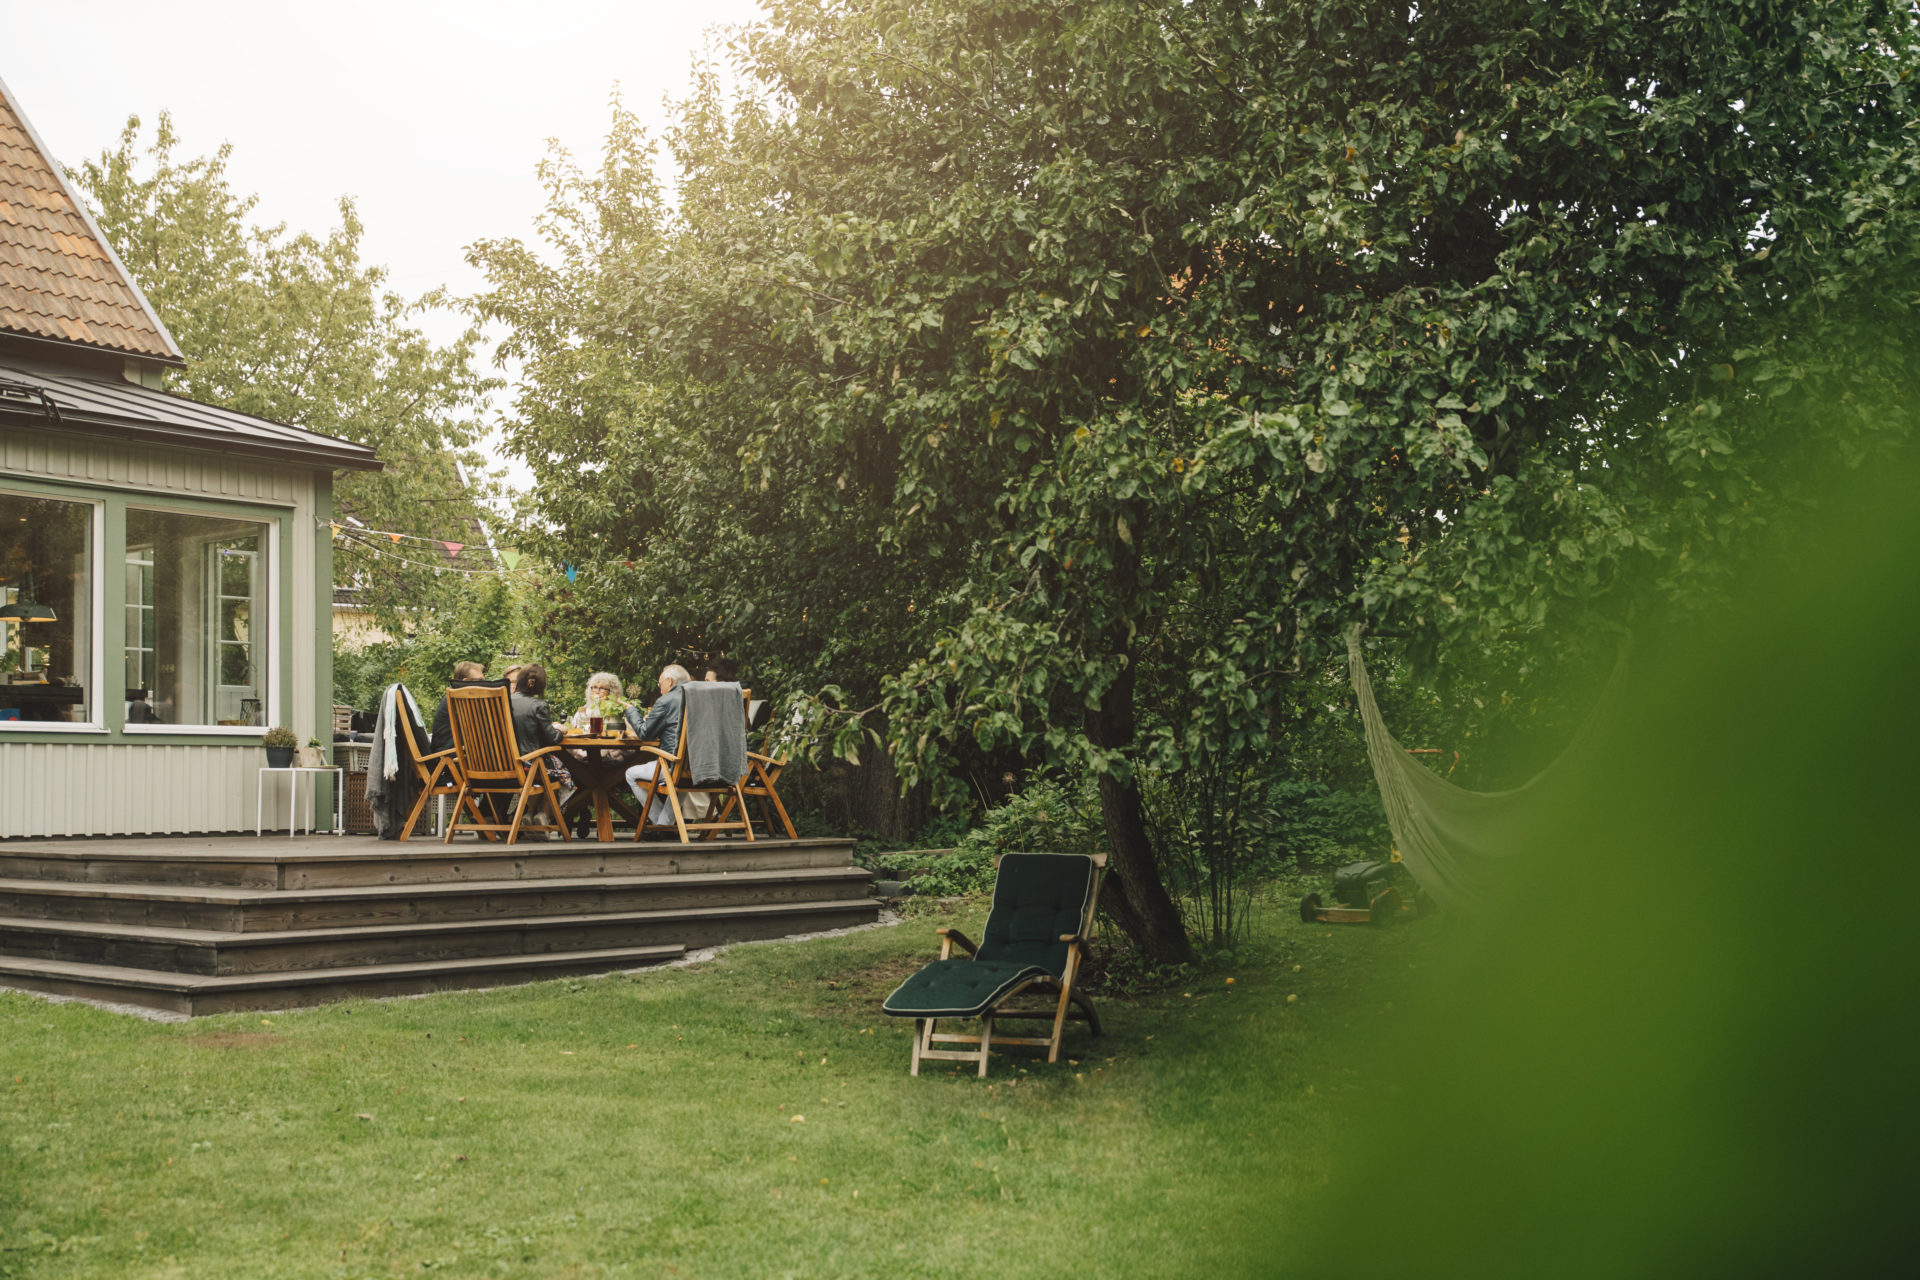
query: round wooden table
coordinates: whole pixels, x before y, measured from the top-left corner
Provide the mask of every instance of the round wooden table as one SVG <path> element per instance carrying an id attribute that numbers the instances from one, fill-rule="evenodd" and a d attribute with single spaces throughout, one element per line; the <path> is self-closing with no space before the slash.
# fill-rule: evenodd
<path id="1" fill-rule="evenodd" d="M 563 808 L 563 817 L 571 824 L 590 803 L 596 820 L 598 841 L 607 842 L 614 840 L 613 813 L 617 809 L 624 821 L 636 822 L 638 816 L 625 781 L 625 770 L 638 756 L 639 740 L 615 734 L 594 735 L 568 731 L 561 742 L 569 752 L 566 763 L 577 788 Z"/>

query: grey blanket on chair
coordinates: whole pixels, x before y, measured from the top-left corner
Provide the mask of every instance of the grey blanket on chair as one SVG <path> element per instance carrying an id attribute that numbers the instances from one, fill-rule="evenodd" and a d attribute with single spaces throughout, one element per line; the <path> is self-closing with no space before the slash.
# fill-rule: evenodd
<path id="1" fill-rule="evenodd" d="M 406 758 L 406 737 L 398 732 L 398 716 L 409 716 L 414 727 L 415 741 L 420 741 L 424 731 L 417 704 L 404 685 L 396 683 L 389 686 L 382 695 L 366 777 L 366 796 L 378 838 L 397 841 L 418 794 L 419 781 L 410 759 Z"/>
<path id="2" fill-rule="evenodd" d="M 684 730 L 688 736 L 685 746 L 689 775 L 695 785 L 736 785 L 748 769 L 745 735 L 745 710 L 739 683 L 695 682 L 685 685 Z"/>

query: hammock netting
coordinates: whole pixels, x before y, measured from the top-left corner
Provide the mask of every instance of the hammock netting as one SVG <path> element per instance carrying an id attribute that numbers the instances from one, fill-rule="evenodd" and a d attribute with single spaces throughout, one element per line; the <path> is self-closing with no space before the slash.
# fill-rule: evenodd
<path id="1" fill-rule="evenodd" d="M 1422 889 L 1446 909 L 1470 912 L 1484 908 L 1495 890 L 1504 860 L 1538 852 L 1539 833 L 1551 828 L 1548 819 L 1565 816 L 1585 781 L 1599 731 L 1618 704 L 1626 680 L 1627 652 L 1624 646 L 1604 693 L 1570 745 L 1547 768 L 1516 789 L 1481 793 L 1457 786 L 1419 763 L 1388 730 L 1376 703 L 1362 653 L 1360 627 L 1348 631 L 1349 670 L 1365 729 L 1368 752 L 1397 851 Z"/>

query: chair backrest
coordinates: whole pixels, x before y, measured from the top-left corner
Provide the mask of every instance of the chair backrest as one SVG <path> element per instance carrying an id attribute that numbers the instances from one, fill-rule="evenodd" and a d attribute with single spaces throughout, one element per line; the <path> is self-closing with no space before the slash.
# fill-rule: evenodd
<path id="1" fill-rule="evenodd" d="M 512 781 L 517 785 L 525 777 L 513 729 L 510 696 L 506 688 L 496 687 L 449 689 L 446 694 L 450 725 L 461 770 L 469 782 Z"/>
<path id="2" fill-rule="evenodd" d="M 398 709 L 398 726 L 399 736 L 404 742 L 408 757 L 421 781 L 426 781 L 431 775 L 431 768 L 420 763 L 422 757 L 430 752 L 423 741 L 425 726 L 418 726 L 418 731 L 413 717 L 407 708 L 406 699 L 399 699 L 395 702 Z"/>
<path id="3" fill-rule="evenodd" d="M 679 748 L 687 761 L 688 777 L 696 784 L 722 783 L 731 787 L 748 773 L 744 707 L 738 684 L 693 682 L 685 686 Z"/>
<path id="4" fill-rule="evenodd" d="M 1008 853 L 1000 859 L 991 909 L 978 952 L 978 959 L 1038 965 L 1057 977 L 1064 973 L 1069 945 L 1060 941 L 1062 934 L 1086 934 L 1091 926 L 1100 872 L 1105 858 L 1080 854 Z"/>

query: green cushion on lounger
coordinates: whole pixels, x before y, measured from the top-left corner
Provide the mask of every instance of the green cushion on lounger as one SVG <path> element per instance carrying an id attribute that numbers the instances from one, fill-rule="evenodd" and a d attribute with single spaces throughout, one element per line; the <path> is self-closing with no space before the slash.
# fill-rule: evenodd
<path id="1" fill-rule="evenodd" d="M 1096 868 L 1085 855 L 1009 853 L 1000 860 L 993 900 L 977 958 L 955 957 L 933 963 L 911 977 L 883 1003 L 883 1013 L 916 1018 L 978 1016 L 1019 983 L 1032 976 L 1063 976 L 1069 949 L 1060 936 L 1078 932 L 1085 917 Z"/>
<path id="2" fill-rule="evenodd" d="M 1029 978 L 1047 976 L 1045 971 L 1037 966 L 1006 962 L 980 961 L 965 957 L 954 957 L 929 964 L 896 989 L 883 1004 L 883 1012 L 895 1017 L 977 1017 L 1013 988 Z"/>

